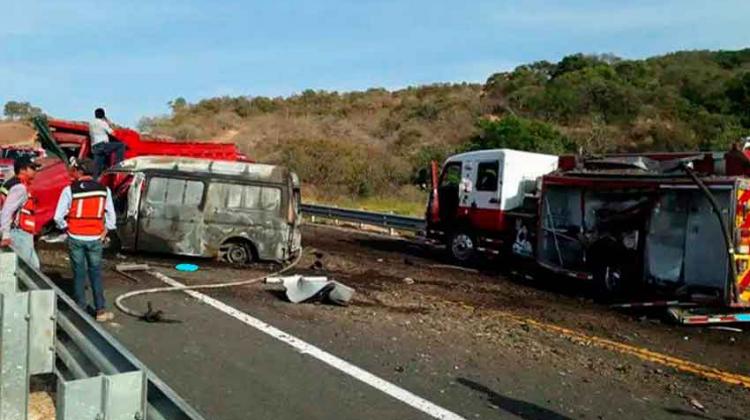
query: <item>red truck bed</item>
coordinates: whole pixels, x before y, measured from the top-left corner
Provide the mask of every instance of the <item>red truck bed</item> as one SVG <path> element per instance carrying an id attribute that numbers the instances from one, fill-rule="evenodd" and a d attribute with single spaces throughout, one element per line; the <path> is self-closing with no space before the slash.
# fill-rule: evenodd
<path id="1" fill-rule="evenodd" d="M 128 147 L 126 158 L 141 156 L 176 156 L 191 157 L 221 160 L 233 160 L 250 161 L 245 155 L 241 154 L 233 143 L 181 141 L 143 136 L 136 131 L 125 128 L 120 128 L 115 130 L 114 136 Z M 48 123 L 53 135 L 58 142 L 77 142 L 88 146 L 88 124 L 84 122 L 75 122 L 62 120 L 50 119 Z"/>

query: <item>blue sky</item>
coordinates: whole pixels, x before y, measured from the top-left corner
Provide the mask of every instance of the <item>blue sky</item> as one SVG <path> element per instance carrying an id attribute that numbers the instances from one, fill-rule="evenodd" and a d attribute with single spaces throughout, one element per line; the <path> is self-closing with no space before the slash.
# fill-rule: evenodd
<path id="1" fill-rule="evenodd" d="M 181 95 L 191 102 L 218 95 L 288 95 L 308 88 L 345 91 L 377 87 L 396 88 L 417 84 L 460 81 L 482 82 L 492 73 L 534 60 L 556 60 L 570 53 L 610 53 L 629 58 L 639 58 L 682 49 L 734 49 L 750 47 L 750 0 L 574 1 L 501 0 L 491 1 L 391 0 L 310 1 L 166 0 L 4 0 L 0 17 L 0 104 L 10 100 L 27 100 L 57 117 L 87 120 L 95 107 L 104 106 L 113 120 L 133 126 L 141 116 L 167 113 L 166 102 Z"/>

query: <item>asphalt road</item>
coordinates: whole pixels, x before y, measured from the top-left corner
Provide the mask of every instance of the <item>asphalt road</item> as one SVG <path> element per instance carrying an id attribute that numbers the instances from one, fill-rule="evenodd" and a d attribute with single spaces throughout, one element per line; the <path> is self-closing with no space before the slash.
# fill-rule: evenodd
<path id="1" fill-rule="evenodd" d="M 414 410 L 355 380 L 224 314 L 181 294 L 158 297 L 158 308 L 182 322 L 175 324 L 152 324 L 121 316 L 108 327 L 120 340 L 208 419 L 303 419 L 358 418 L 426 418 Z M 126 289 L 110 285 L 108 295 L 113 297 Z"/>
<path id="2" fill-rule="evenodd" d="M 639 323 L 571 298 L 498 280 L 497 276 L 423 267 L 436 261 L 415 257 L 406 265 L 404 244 L 345 232 L 333 233 L 309 226 L 305 232 L 307 245 L 327 254 L 326 265 L 332 275 L 357 289 L 356 301 L 349 307 L 287 303 L 280 292 L 261 285 L 227 291 L 206 292 L 209 296 L 297 337 L 465 419 L 519 418 L 523 419 L 696 418 L 724 420 L 744 418 L 750 403 L 748 390 L 700 378 L 635 358 L 495 318 L 495 299 L 502 301 L 502 311 L 509 310 L 619 339 L 625 334 L 658 351 L 676 354 L 710 365 L 713 359 L 702 357 L 735 349 L 737 355 L 726 360 L 745 357 L 743 336 L 729 344 L 728 336 L 668 331 L 664 326 Z M 207 419 L 430 419 L 427 414 L 186 294 L 180 292 L 133 299 L 129 304 L 143 310 L 148 300 L 179 323 L 147 323 L 116 312 L 116 319 L 105 327 Z M 264 272 L 265 268 L 234 269 L 201 260 L 199 273 L 182 274 L 168 268 L 180 260 L 175 258 L 131 255 L 126 261 L 149 263 L 161 272 L 188 284 L 246 279 Z M 145 273 L 136 274 L 142 282 L 135 286 L 109 270 L 105 278 L 108 301 L 127 291 L 165 285 Z M 42 252 L 45 269 L 63 286 L 71 281 L 63 252 Z M 727 361 L 719 366 L 732 371 L 745 367 Z M 404 275 L 414 276 L 416 284 L 407 286 L 402 280 Z M 465 302 L 482 302 L 484 309 L 468 308 Z"/>
<path id="3" fill-rule="evenodd" d="M 158 308 L 182 322 L 174 324 L 152 324 L 121 316 L 108 327 L 123 343 L 208 419 L 422 419 L 430 417 L 411 407 L 216 310 L 181 293 L 158 297 Z M 316 321 L 294 324 L 294 320 L 278 318 L 271 308 L 253 308 L 247 301 L 219 294 L 221 300 L 351 361 L 465 418 L 502 418 L 555 419 L 578 418 L 579 407 L 598 407 L 598 412 L 635 418 L 671 418 L 661 406 L 635 398 L 615 385 L 601 383 L 595 386 L 575 378 L 567 378 L 556 370 L 518 365 L 498 357 L 503 376 L 486 375 L 479 369 L 446 365 L 440 361 L 428 362 L 406 374 L 382 361 L 380 332 L 373 332 L 373 338 L 368 340 L 366 331 L 353 332 L 358 341 L 354 346 L 333 342 L 336 338 L 350 333 Z M 391 356 L 394 361 L 408 359 L 413 351 L 413 343 L 404 342 Z M 130 289 L 110 281 L 108 294 L 111 298 Z M 397 331 L 388 331 L 387 340 L 400 341 Z M 589 393 L 572 391 L 576 384 L 590 389 Z M 560 401 L 574 413 L 559 412 Z"/>

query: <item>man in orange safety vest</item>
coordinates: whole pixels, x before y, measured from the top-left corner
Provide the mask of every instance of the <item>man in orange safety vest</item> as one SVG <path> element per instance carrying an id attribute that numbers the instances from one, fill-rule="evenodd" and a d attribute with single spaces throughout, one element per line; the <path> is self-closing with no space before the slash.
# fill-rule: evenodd
<path id="1" fill-rule="evenodd" d="M 6 181 L 0 188 L 0 194 L 3 198 L 2 211 L 0 211 L 0 232 L 2 237 L 0 241 L 0 247 L 12 246 L 18 256 L 35 268 L 40 268 L 40 263 L 34 245 L 34 236 L 36 232 L 35 199 L 30 189 L 31 184 L 40 166 L 29 157 L 20 157 L 14 161 L 14 170 L 15 176 Z"/>
<path id="2" fill-rule="evenodd" d="M 81 308 L 87 308 L 84 286 L 87 276 L 91 286 L 94 302 L 94 310 L 97 322 L 105 322 L 113 319 L 113 314 L 105 310 L 105 305 L 101 269 L 103 244 L 109 230 L 116 229 L 116 216 L 110 190 L 92 178 L 97 172 L 97 166 L 91 159 L 82 159 L 73 168 L 73 183 L 62 191 L 54 217 L 55 222 L 60 229 L 67 232 L 68 237 L 69 257 L 74 277 L 74 299 Z"/>

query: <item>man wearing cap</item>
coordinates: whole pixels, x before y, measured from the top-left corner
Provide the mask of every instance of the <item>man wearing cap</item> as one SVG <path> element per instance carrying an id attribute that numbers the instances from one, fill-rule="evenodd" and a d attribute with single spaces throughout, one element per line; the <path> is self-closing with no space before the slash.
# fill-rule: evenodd
<path id="1" fill-rule="evenodd" d="M 116 215 L 110 190 L 92 178 L 98 169 L 96 165 L 91 159 L 82 159 L 73 168 L 73 183 L 62 191 L 54 217 L 57 226 L 68 234 L 69 257 L 74 277 L 74 299 L 80 307 L 86 309 L 85 282 L 87 276 L 91 286 L 94 302 L 96 321 L 103 322 L 113 319 L 113 314 L 106 311 L 101 271 L 103 244 L 109 230 L 116 229 Z"/>
<path id="2" fill-rule="evenodd" d="M 35 200 L 30 190 L 30 185 L 40 166 L 29 157 L 20 157 L 14 161 L 14 170 L 15 176 L 4 183 L 0 189 L 0 193 L 5 197 L 0 217 L 0 230 L 1 234 L 0 247 L 12 246 L 19 257 L 23 259 L 33 267 L 40 268 L 40 263 L 34 245 L 34 235 L 36 230 L 35 207 Z"/>

